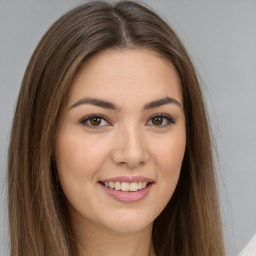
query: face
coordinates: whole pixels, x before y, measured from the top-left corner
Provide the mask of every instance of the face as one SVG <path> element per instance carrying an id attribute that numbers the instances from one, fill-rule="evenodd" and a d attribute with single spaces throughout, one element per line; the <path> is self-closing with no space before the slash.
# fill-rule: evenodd
<path id="1" fill-rule="evenodd" d="M 152 226 L 153 222 L 170 200 L 178 181 L 186 143 L 185 119 L 183 110 L 182 91 L 179 76 L 170 61 L 149 50 L 130 50 L 105 50 L 92 57 L 81 66 L 73 81 L 63 119 L 56 138 L 55 155 L 59 179 L 63 190 L 67 198 L 71 219 L 79 221 L 81 225 L 90 225 L 107 230 L 119 232 L 135 232 Z"/>

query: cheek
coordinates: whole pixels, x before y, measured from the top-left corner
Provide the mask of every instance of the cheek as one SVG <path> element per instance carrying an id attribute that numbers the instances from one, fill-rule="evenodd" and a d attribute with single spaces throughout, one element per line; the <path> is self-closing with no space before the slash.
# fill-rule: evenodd
<path id="1" fill-rule="evenodd" d="M 156 162 L 156 166 L 159 166 L 159 171 L 166 175 L 172 175 L 172 172 L 180 171 L 180 170 L 184 155 L 186 142 L 185 137 L 186 136 L 176 136 L 174 137 L 168 140 L 168 138 L 160 143 L 158 143 L 157 148 L 156 146 L 153 154 Z"/>
<path id="2" fill-rule="evenodd" d="M 100 169 L 107 156 L 108 147 L 107 147 L 108 143 L 104 143 L 87 135 L 86 137 L 82 134 L 75 132 L 71 133 L 63 132 L 58 135 L 55 146 L 55 158 L 57 166 L 57 171 L 61 186 L 70 204 L 75 209 L 81 209 L 81 202 L 88 202 L 89 200 L 88 196 L 92 194 L 97 184 L 98 176 L 100 173 Z"/>
<path id="3" fill-rule="evenodd" d="M 70 176 L 74 175 L 83 176 L 93 175 L 96 170 L 100 167 L 102 159 L 104 159 L 107 154 L 106 142 L 105 144 L 100 141 L 96 141 L 91 139 L 90 136 L 84 137 L 83 135 L 79 136 L 76 134 L 72 136 L 65 134 L 60 134 L 56 141 L 55 154 L 56 161 L 60 175 L 64 172 L 68 172 Z"/>
<path id="4" fill-rule="evenodd" d="M 180 173 L 184 155 L 186 142 L 185 136 L 178 136 L 173 138 L 164 140 L 161 144 L 160 142 L 157 147 L 155 147 L 154 153 L 152 153 L 155 164 L 157 179 L 160 185 L 159 187 L 162 198 L 162 204 L 165 205 L 170 199 L 177 185 Z"/>
<path id="5" fill-rule="evenodd" d="M 62 188 L 67 198 L 72 201 L 72 195 L 77 195 L 82 188 L 82 183 L 76 182 L 79 181 L 86 180 L 88 176 L 88 172 L 86 172 L 84 168 L 84 164 L 88 163 L 87 157 L 85 157 L 84 151 L 81 142 L 72 136 L 63 132 L 58 135 L 55 146 L 55 157 L 57 168 L 58 175 L 60 182 Z"/>

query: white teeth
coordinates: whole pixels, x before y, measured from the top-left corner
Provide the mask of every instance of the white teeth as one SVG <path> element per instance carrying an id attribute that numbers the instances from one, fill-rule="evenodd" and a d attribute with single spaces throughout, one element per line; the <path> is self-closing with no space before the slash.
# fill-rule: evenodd
<path id="1" fill-rule="evenodd" d="M 133 182 L 129 184 L 131 185 L 129 187 L 130 191 L 137 191 L 138 189 L 138 183 L 137 182 Z"/>
<path id="2" fill-rule="evenodd" d="M 121 185 L 121 190 L 124 191 L 129 191 L 130 189 L 129 183 L 127 182 L 122 182 Z"/>
<path id="3" fill-rule="evenodd" d="M 147 186 L 148 182 L 144 182 L 141 181 L 137 182 L 130 182 L 132 183 L 126 182 L 105 182 L 104 185 L 112 189 L 124 191 L 130 191 L 135 192 L 144 188 Z"/>
<path id="4" fill-rule="evenodd" d="M 113 189 L 115 186 L 114 182 L 109 182 L 109 187 Z"/>
<path id="5" fill-rule="evenodd" d="M 121 190 L 121 186 L 120 182 L 115 182 L 114 184 L 115 186 L 116 191 L 117 190 Z"/>

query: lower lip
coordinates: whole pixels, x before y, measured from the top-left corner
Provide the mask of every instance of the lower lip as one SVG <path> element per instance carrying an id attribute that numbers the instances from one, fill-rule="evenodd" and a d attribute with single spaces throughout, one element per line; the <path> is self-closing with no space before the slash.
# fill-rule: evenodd
<path id="1" fill-rule="evenodd" d="M 123 191 L 119 190 L 112 189 L 103 185 L 104 184 L 100 184 L 106 193 L 113 198 L 121 202 L 130 203 L 139 201 L 146 197 L 150 191 L 153 185 L 153 183 L 149 183 L 144 189 L 139 190 L 135 192 L 128 191 L 128 192 Z"/>

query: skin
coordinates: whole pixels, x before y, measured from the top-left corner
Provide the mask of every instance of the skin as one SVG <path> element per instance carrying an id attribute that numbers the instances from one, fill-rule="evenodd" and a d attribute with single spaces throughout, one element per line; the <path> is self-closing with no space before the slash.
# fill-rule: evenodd
<path id="1" fill-rule="evenodd" d="M 118 255 L 128 256 L 135 255 L 155 255 L 151 239 L 153 221 L 162 211 L 172 196 L 178 181 L 186 143 L 185 118 L 183 110 L 182 92 L 180 79 L 172 63 L 155 52 L 147 49 L 134 50 L 128 49 L 114 49 L 103 51 L 93 56 L 82 65 L 75 76 L 70 92 L 68 101 L 56 140 L 55 153 L 57 168 L 60 182 L 67 199 L 72 224 L 78 243 L 79 255 L 113 256 Z M 146 197 L 136 202 L 121 202 L 108 195 L 99 181 L 118 176 L 141 176 L 152 179 L 153 183 Z M 99 106 L 80 100 L 86 97 L 103 100 L 115 105 L 116 109 L 110 109 L 103 106 Z M 167 97 L 173 98 L 174 102 L 167 102 L 145 109 L 145 106 L 152 102 Z M 97 125 L 86 117 L 100 113 L 104 118 L 98 120 Z M 157 120 L 152 117 L 157 114 L 163 114 L 172 118 L 173 122 L 168 121 L 164 115 Z"/>

